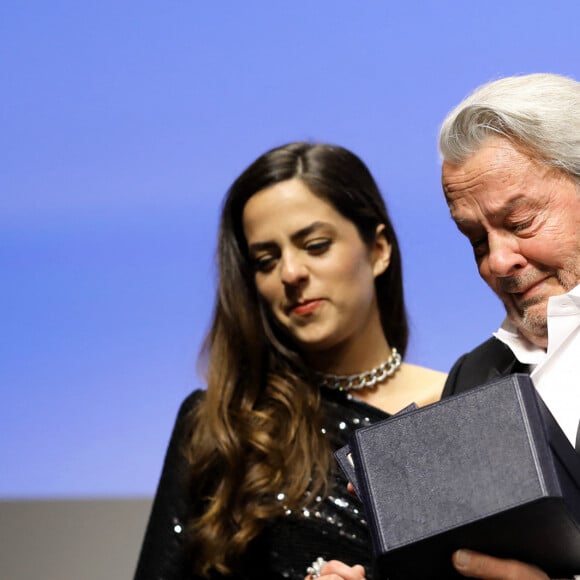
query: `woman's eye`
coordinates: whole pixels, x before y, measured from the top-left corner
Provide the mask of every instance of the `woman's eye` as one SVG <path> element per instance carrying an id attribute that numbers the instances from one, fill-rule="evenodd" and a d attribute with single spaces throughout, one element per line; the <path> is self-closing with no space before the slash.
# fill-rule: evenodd
<path id="1" fill-rule="evenodd" d="M 271 270 L 274 266 L 275 262 L 275 257 L 267 255 L 267 256 L 255 257 L 253 261 L 254 267 L 255 270 L 261 272 L 267 272 Z"/>
<path id="2" fill-rule="evenodd" d="M 309 241 L 305 244 L 305 248 L 309 253 L 314 254 L 321 254 L 328 250 L 331 244 L 331 240 L 327 239 L 318 239 Z"/>

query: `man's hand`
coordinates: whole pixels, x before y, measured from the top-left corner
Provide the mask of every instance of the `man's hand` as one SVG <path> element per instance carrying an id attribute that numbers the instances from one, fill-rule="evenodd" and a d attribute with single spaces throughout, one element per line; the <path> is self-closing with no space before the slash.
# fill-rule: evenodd
<path id="1" fill-rule="evenodd" d="M 514 560 L 500 559 L 469 550 L 461 550 L 454 552 L 452 560 L 454 566 L 459 573 L 467 577 L 488 580 L 550 580 L 548 576 L 537 567 Z"/>

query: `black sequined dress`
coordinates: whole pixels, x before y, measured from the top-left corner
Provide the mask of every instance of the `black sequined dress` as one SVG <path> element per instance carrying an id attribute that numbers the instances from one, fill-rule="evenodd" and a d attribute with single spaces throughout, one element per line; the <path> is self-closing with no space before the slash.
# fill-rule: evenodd
<path id="1" fill-rule="evenodd" d="M 346 481 L 338 469 L 327 497 L 317 497 L 314 506 L 297 513 L 287 511 L 286 515 L 271 522 L 250 545 L 238 571 L 232 576 L 213 575 L 211 579 L 250 580 L 303 580 L 306 569 L 319 555 L 327 560 L 338 559 L 351 565 L 360 564 L 365 566 L 367 579 L 372 579 L 371 543 L 367 526 L 359 501 L 346 491 Z M 203 391 L 195 391 L 182 405 L 172 435 L 141 551 L 134 580 L 200 580 L 191 573 L 191 556 L 183 539 L 183 523 L 191 508 L 184 483 L 187 479 L 187 464 L 180 452 L 185 426 L 185 416 L 203 395 Z M 355 429 L 371 424 L 388 416 L 382 411 L 357 400 L 342 392 L 334 392 L 323 390 L 324 428 L 334 450 L 346 444 Z M 284 490 L 280 490 L 278 499 L 284 506 Z"/>

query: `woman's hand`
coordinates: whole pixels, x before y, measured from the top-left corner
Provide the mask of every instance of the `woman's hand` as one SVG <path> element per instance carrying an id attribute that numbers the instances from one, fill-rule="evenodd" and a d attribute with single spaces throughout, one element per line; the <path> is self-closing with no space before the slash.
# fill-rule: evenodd
<path id="1" fill-rule="evenodd" d="M 320 575 L 316 577 L 319 580 L 366 580 L 365 571 L 364 567 L 360 565 L 350 566 L 337 560 L 332 560 L 324 563 L 320 570 Z M 311 580 L 315 577 L 309 574 L 305 578 L 304 580 Z"/>
<path id="2" fill-rule="evenodd" d="M 464 576 L 471 578 L 477 578 L 487 580 L 550 580 L 548 576 L 537 567 L 514 560 L 500 559 L 469 550 L 461 550 L 454 552 L 452 560 L 454 566 L 458 572 Z"/>

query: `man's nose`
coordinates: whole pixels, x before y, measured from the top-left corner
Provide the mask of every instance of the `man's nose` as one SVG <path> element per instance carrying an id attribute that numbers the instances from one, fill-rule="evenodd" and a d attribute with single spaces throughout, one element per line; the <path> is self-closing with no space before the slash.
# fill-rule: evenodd
<path id="1" fill-rule="evenodd" d="M 488 233 L 488 267 L 491 274 L 497 277 L 504 277 L 511 276 L 526 265 L 527 261 L 525 257 L 521 252 L 519 240 L 508 232 L 494 233 Z"/>

